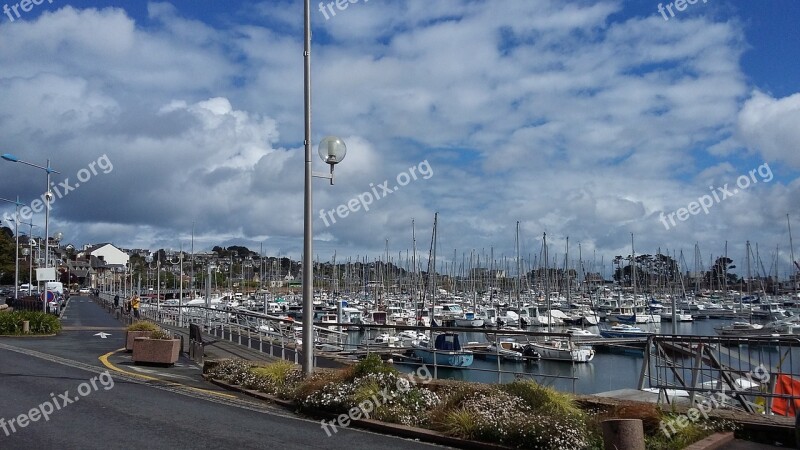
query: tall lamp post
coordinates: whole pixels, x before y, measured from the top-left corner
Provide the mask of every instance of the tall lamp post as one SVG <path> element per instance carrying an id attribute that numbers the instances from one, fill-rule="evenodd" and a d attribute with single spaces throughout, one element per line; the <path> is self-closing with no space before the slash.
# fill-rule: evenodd
<path id="1" fill-rule="evenodd" d="M 178 256 L 178 260 L 176 261 L 171 251 L 167 254 L 167 258 L 168 258 L 166 262 L 172 265 L 179 264 L 180 269 L 179 298 L 179 327 L 183 327 L 183 318 L 182 320 L 183 312 L 183 270 L 184 254 L 182 250 L 182 244 Z"/>
<path id="2" fill-rule="evenodd" d="M 157 313 L 160 321 L 160 269 L 161 265 L 160 256 L 157 251 L 156 265 L 155 269 L 157 272 L 157 291 L 156 289 L 157 297 Z M 146 260 L 148 266 L 151 270 L 153 269 L 152 265 L 153 259 L 153 255 L 147 255 Z"/>
<path id="3" fill-rule="evenodd" d="M 304 141 L 305 157 L 304 200 L 304 240 L 302 284 L 303 298 L 303 357 L 302 361 L 303 373 L 307 376 L 312 374 L 314 370 L 313 313 L 313 207 L 312 178 L 317 177 L 329 179 L 332 186 L 334 182 L 333 173 L 335 165 L 343 160 L 346 154 L 346 147 L 343 141 L 336 137 L 330 136 L 323 139 L 319 146 L 320 157 L 330 166 L 330 174 L 314 174 L 312 164 L 311 125 L 311 11 L 310 0 L 304 0 L 304 110 L 305 134 Z"/>
<path id="4" fill-rule="evenodd" d="M 44 264 L 45 268 L 49 268 L 49 217 L 50 203 L 53 199 L 53 195 L 50 189 L 50 177 L 51 173 L 61 174 L 59 172 L 50 167 L 50 160 L 48 159 L 45 167 L 18 159 L 17 157 L 9 153 L 7 153 L 2 155 L 2 159 L 11 162 L 19 163 L 46 171 L 45 209 L 45 260 Z M 45 301 L 42 309 L 46 312 L 47 304 Z"/>
<path id="5" fill-rule="evenodd" d="M 19 202 L 19 197 L 18 195 L 16 201 L 12 201 L 4 198 L 0 198 L 0 201 L 11 203 L 15 204 L 15 216 L 14 220 L 15 228 L 14 235 L 15 233 L 15 280 L 14 297 L 15 301 L 18 297 L 19 281 L 19 231 L 18 227 L 20 218 L 19 217 L 19 207 L 25 205 Z"/>

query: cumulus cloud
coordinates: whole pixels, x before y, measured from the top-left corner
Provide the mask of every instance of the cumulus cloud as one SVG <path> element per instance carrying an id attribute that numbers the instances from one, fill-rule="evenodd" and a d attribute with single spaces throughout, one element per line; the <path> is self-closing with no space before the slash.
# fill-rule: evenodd
<path id="1" fill-rule="evenodd" d="M 499 254 L 512 254 L 515 221 L 522 221 L 523 247 L 535 249 L 545 230 L 557 246 L 568 236 L 588 252 L 623 253 L 633 231 L 644 248 L 681 248 L 703 238 L 710 251 L 720 252 L 725 240 L 769 239 L 781 233 L 780 217 L 797 205 L 797 182 L 782 164 L 798 169 L 798 94 L 776 99 L 750 86 L 739 62 L 747 43 L 738 21 L 689 16 L 667 22 L 654 14 L 629 13 L 622 2 L 503 1 L 356 3 L 330 20 L 314 16 L 313 89 L 313 144 L 331 133 L 343 137 L 349 147 L 346 160 L 336 167 L 336 185 L 318 179 L 314 186 L 315 210 L 329 210 L 427 160 L 435 172 L 430 179 L 414 181 L 374 205 L 327 228 L 317 219 L 317 252 L 323 260 L 334 254 L 381 254 L 388 238 L 393 252 L 411 247 L 411 219 L 415 220 L 419 248 L 427 248 L 434 212 L 440 212 L 439 243 L 446 251 L 496 247 Z M 151 3 L 141 18 L 124 8 L 60 7 L 24 22 L 0 24 L 0 133 L 2 145 L 26 159 L 43 162 L 48 157 L 68 177 L 104 153 L 115 163 L 114 173 L 94 179 L 57 205 L 52 218 L 74 244 L 111 240 L 125 246 L 178 247 L 194 226 L 200 246 L 263 242 L 268 250 L 297 257 L 302 247 L 303 163 L 303 102 L 301 26 L 289 12 L 292 2 L 232 6 L 217 20 L 191 19 L 181 4 Z M 752 168 L 745 151 L 760 152 L 779 176 L 668 232 L 658 222 L 659 213 L 673 211 L 707 192 L 709 183 L 721 183 Z M 32 173 L 3 165 L 0 189 L 32 198 L 40 195 L 41 184 Z M 314 148 L 315 171 L 326 171 Z"/>
<path id="2" fill-rule="evenodd" d="M 745 103 L 738 117 L 738 129 L 743 140 L 752 148 L 758 151 L 769 161 L 783 161 L 795 169 L 800 169 L 800 152 L 797 147 L 800 140 L 800 93 L 779 99 L 774 98 L 769 95 L 756 90 Z"/>

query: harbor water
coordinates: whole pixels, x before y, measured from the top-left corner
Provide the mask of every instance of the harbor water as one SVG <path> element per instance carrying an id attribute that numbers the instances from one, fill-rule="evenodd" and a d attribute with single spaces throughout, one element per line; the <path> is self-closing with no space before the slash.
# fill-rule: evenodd
<path id="1" fill-rule="evenodd" d="M 578 363 L 563 361 L 542 360 L 534 362 L 522 362 L 502 360 L 499 366 L 504 373 L 498 375 L 498 361 L 494 359 L 475 358 L 473 363 L 469 368 L 457 369 L 438 367 L 436 371 L 436 377 L 450 379 L 488 383 L 507 383 L 519 379 L 533 379 L 542 384 L 554 387 L 559 390 L 579 394 L 593 394 L 622 389 L 633 389 L 637 388 L 644 358 L 642 350 L 607 350 L 598 348 L 594 357 L 590 362 Z M 783 363 L 783 372 L 794 373 L 800 372 L 800 367 L 787 367 L 789 363 L 796 365 L 800 362 L 800 348 L 794 348 L 792 358 L 777 354 L 776 350 L 767 346 L 736 351 L 749 353 L 751 361 L 763 361 L 765 366 L 774 368 Z M 732 320 L 707 319 L 690 322 L 681 322 L 677 324 L 677 334 L 691 336 L 716 336 L 715 328 L 731 324 Z M 486 332 L 491 332 L 491 329 L 461 334 L 462 343 L 488 343 Z M 672 334 L 672 323 L 665 322 L 660 324 L 636 325 L 646 331 L 653 331 L 659 334 Z M 403 372 L 410 372 L 416 369 L 416 364 L 396 363 L 397 368 Z M 351 343 L 360 341 L 361 336 L 356 337 L 354 332 L 350 339 Z M 599 333 L 599 327 L 585 327 L 590 332 Z M 546 329 L 530 328 L 529 331 L 546 331 Z M 552 332 L 559 332 L 564 329 L 553 327 Z M 433 372 L 435 368 L 429 366 L 429 370 Z"/>

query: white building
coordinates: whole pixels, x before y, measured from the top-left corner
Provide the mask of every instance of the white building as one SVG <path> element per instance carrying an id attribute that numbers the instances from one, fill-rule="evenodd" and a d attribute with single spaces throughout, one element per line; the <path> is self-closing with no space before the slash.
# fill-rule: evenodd
<path id="1" fill-rule="evenodd" d="M 107 265 L 118 265 L 123 267 L 128 264 L 130 258 L 128 254 L 109 243 L 105 243 L 86 247 L 79 257 L 84 257 L 88 259 L 91 255 L 97 258 L 102 258 Z"/>

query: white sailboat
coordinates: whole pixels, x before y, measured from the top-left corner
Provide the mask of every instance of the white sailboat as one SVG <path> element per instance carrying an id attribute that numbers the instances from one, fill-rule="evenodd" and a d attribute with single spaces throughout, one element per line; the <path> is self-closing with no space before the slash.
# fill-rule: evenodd
<path id="1" fill-rule="evenodd" d="M 595 352 L 593 348 L 589 346 L 580 345 L 568 339 L 560 338 L 556 338 L 538 342 L 532 342 L 527 345 L 531 347 L 539 353 L 542 359 L 575 362 L 583 363 L 591 361 L 595 357 Z"/>

